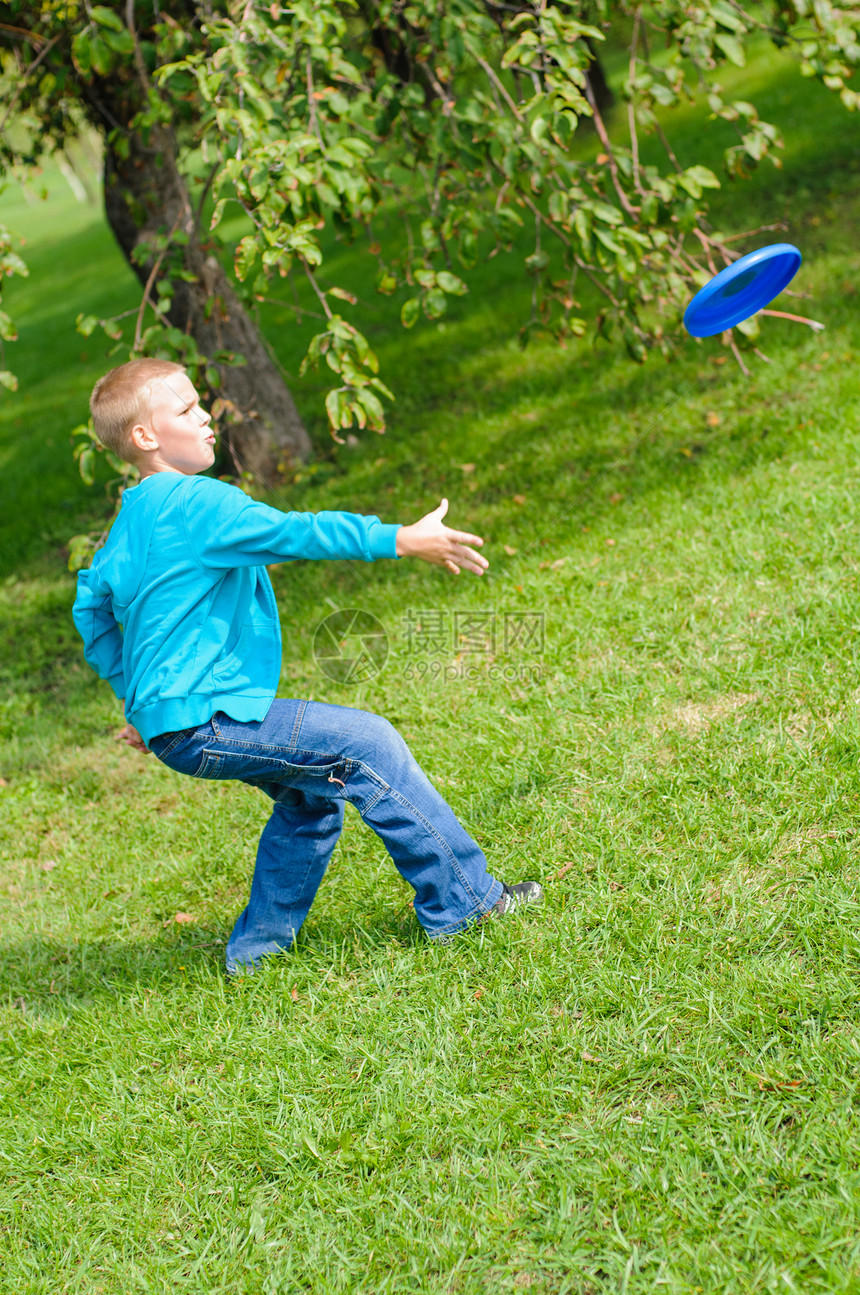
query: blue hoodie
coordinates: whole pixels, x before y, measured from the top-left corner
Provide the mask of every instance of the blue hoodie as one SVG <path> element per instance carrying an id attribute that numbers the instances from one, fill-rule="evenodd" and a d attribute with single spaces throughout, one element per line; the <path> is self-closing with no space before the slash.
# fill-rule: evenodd
<path id="1" fill-rule="evenodd" d="M 281 637 L 277 608 L 266 564 L 302 558 L 373 559 L 396 556 L 397 525 L 384 525 L 376 518 L 340 512 L 285 513 L 248 498 L 239 489 L 210 478 L 161 471 L 124 492 L 120 512 L 90 570 L 80 572 L 73 617 L 83 639 L 85 659 L 125 703 L 126 716 L 147 743 L 153 736 L 204 724 L 219 709 L 238 721 L 262 720 L 275 697 L 281 666 Z"/>

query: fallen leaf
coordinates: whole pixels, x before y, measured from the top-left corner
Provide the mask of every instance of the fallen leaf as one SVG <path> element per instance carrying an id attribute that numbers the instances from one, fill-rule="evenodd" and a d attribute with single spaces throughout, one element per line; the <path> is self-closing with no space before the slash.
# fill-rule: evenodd
<path id="1" fill-rule="evenodd" d="M 508 545 L 503 546 L 504 551 L 507 556 L 511 557 L 517 554 L 517 549 Z"/>
<path id="2" fill-rule="evenodd" d="M 602 1059 L 584 1050 L 581 1055 L 584 1061 L 601 1063 Z"/>
<path id="3" fill-rule="evenodd" d="M 785 1090 L 792 1090 L 802 1086 L 805 1081 L 802 1079 L 797 1079 L 790 1081 L 783 1081 L 764 1075 L 757 1074 L 756 1072 L 750 1072 L 752 1077 L 758 1080 L 758 1085 L 759 1091 L 765 1091 L 766 1089 Z"/>
<path id="4" fill-rule="evenodd" d="M 551 563 L 551 569 L 556 570 L 560 570 L 568 560 L 567 557 L 563 557 L 556 560 Z"/>
<path id="5" fill-rule="evenodd" d="M 48 872 L 53 870 L 59 866 L 57 860 L 47 860 L 42 864 L 40 866 L 40 870 L 44 872 Z"/>
<path id="6" fill-rule="evenodd" d="M 526 496 L 521 494 L 515 494 L 513 497 L 513 502 L 518 505 L 524 505 L 526 502 Z"/>
<path id="7" fill-rule="evenodd" d="M 693 457 L 692 456 L 692 450 L 687 447 L 681 447 L 680 452 L 683 455 L 689 458 Z"/>
<path id="8" fill-rule="evenodd" d="M 472 463 L 466 463 L 461 465 L 461 470 L 466 474 L 473 473 L 476 469 L 476 464 Z"/>
<path id="9" fill-rule="evenodd" d="M 713 427 L 719 426 L 722 420 L 720 415 L 715 411 L 708 411 L 706 415 L 706 422 L 708 426 Z"/>
<path id="10" fill-rule="evenodd" d="M 615 492 L 611 495 L 609 499 L 610 505 L 616 506 L 622 502 L 624 498 L 623 494 Z"/>
<path id="11" fill-rule="evenodd" d="M 176 912 L 174 919 L 175 922 L 181 924 L 192 923 L 197 919 L 191 914 L 184 912 Z"/>
<path id="12" fill-rule="evenodd" d="M 0 787 L 4 787 L 8 786 L 8 783 L 6 779 L 0 778 Z"/>
<path id="13" fill-rule="evenodd" d="M 299 998 L 298 990 L 294 985 L 291 990 L 291 998 L 293 1002 L 297 1002 Z"/>
<path id="14" fill-rule="evenodd" d="M 576 866 L 575 860 L 566 864 L 560 869 L 559 869 L 555 875 L 554 880 L 559 880 L 562 878 Z"/>
<path id="15" fill-rule="evenodd" d="M 532 422 L 537 420 L 538 415 L 536 411 L 530 411 L 523 414 L 524 420 Z"/>
<path id="16" fill-rule="evenodd" d="M 477 990 L 476 990 L 473 996 L 476 999 L 480 999 L 484 995 L 485 991 L 483 987 L 481 987 Z"/>
<path id="17" fill-rule="evenodd" d="M 714 356 L 716 357 L 711 357 L 712 363 L 719 365 L 724 365 L 727 361 L 727 356 Z"/>
<path id="18" fill-rule="evenodd" d="M 616 547 L 616 540 L 611 538 L 607 538 L 605 542 L 607 547 Z"/>
<path id="19" fill-rule="evenodd" d="M 609 160 L 608 154 L 602 152 L 597 155 L 595 160 L 598 165 L 602 165 L 606 164 Z"/>

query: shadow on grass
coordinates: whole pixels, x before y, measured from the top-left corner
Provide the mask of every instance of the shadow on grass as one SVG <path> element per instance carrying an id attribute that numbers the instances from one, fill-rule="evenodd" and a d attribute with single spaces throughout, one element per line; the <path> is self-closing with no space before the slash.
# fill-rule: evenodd
<path id="1" fill-rule="evenodd" d="M 148 941 L 105 939 L 54 940 L 36 936 L 5 944 L 0 955 L 0 996 L 29 1022 L 63 1016 L 106 1001 L 123 1000 L 137 992 L 184 992 L 187 984 L 215 988 L 219 983 L 228 991 L 241 992 L 254 977 L 227 977 L 224 967 L 224 955 L 233 917 L 211 930 L 198 927 L 191 937 L 165 932 Z M 259 979 L 264 980 L 272 975 L 305 976 L 318 965 L 362 966 L 393 944 L 405 949 L 425 947 L 428 940 L 415 919 L 399 910 L 356 918 L 353 923 L 330 915 L 309 918 L 292 949 L 266 960 Z"/>

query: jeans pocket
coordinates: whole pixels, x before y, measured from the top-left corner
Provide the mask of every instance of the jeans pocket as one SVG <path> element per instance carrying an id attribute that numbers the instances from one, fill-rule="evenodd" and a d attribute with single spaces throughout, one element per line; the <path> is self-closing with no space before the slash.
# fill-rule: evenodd
<path id="1" fill-rule="evenodd" d="M 196 778 L 211 779 L 227 776 L 223 769 L 224 761 L 222 756 L 210 750 L 204 750 L 198 768 L 190 775 Z"/>

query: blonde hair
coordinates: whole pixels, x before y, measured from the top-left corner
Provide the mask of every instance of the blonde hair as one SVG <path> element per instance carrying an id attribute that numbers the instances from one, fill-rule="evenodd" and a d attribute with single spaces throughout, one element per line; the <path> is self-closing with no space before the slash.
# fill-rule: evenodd
<path id="1" fill-rule="evenodd" d="M 157 380 L 186 372 L 182 365 L 166 360 L 151 358 L 143 358 L 128 362 L 113 369 L 101 378 L 94 386 L 90 400 L 90 405 L 95 433 L 102 445 L 126 461 L 134 461 L 135 451 L 130 435 L 132 428 L 146 419 L 149 412 L 152 384 Z"/>

